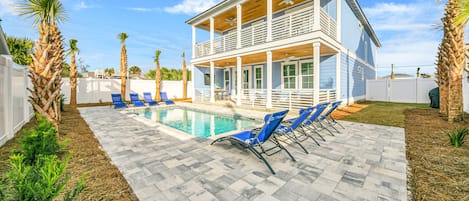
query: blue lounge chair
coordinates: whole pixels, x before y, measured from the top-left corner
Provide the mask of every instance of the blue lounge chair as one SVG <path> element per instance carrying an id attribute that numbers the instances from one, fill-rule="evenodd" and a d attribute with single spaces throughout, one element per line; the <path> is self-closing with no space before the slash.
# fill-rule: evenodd
<path id="1" fill-rule="evenodd" d="M 144 101 L 148 103 L 150 105 L 148 106 L 158 105 L 158 102 L 154 101 L 152 97 L 150 92 L 145 92 L 143 93 L 144 97 Z"/>
<path id="2" fill-rule="evenodd" d="M 315 106 L 312 108 L 314 111 L 310 117 L 305 121 L 303 123 L 304 128 L 306 128 L 310 131 L 315 133 L 324 141 L 326 140 L 321 136 L 319 132 L 321 130 L 317 127 L 319 126 L 326 129 L 319 121 L 318 119 L 323 112 L 327 107 L 330 104 L 326 102 L 324 103 L 320 103 Z"/>
<path id="3" fill-rule="evenodd" d="M 130 94 L 130 99 L 132 104 L 136 107 L 140 107 L 145 105 L 144 104 L 142 101 L 140 101 L 137 93 L 130 93 L 129 96 Z"/>
<path id="4" fill-rule="evenodd" d="M 300 142 L 301 141 L 298 137 L 296 133 L 300 133 L 306 136 L 310 137 L 305 132 L 304 128 L 303 123 L 311 113 L 313 109 L 313 107 L 309 107 L 311 108 L 304 109 L 300 109 L 298 117 L 287 120 L 281 123 L 281 125 L 275 130 L 275 134 L 280 136 L 284 136 L 289 140 L 294 143 L 298 144 L 303 150 L 305 153 L 309 153 L 308 152 L 305 148 Z M 311 137 L 315 142 L 319 145 L 319 144 L 315 139 Z"/>
<path id="5" fill-rule="evenodd" d="M 211 144 L 227 140 L 233 143 L 239 144 L 243 147 L 249 149 L 257 157 L 263 161 L 270 171 L 274 174 L 275 173 L 271 166 L 263 156 L 264 154 L 269 156 L 284 150 L 289 156 L 293 161 L 296 161 L 294 157 L 290 153 L 277 139 L 273 134 L 284 118 L 288 110 L 272 114 L 267 114 L 264 118 L 265 122 L 264 126 L 260 129 L 255 129 L 250 131 L 246 131 L 236 134 L 229 136 L 223 137 L 215 140 Z M 274 146 L 269 148 L 264 148 L 263 144 L 270 139 Z M 256 149 L 258 146 L 260 150 Z"/>
<path id="6" fill-rule="evenodd" d="M 175 104 L 174 101 L 168 99 L 167 96 L 166 92 L 160 92 L 160 96 L 161 100 L 165 102 L 167 104 Z"/>
<path id="7" fill-rule="evenodd" d="M 111 94 L 112 100 L 112 102 L 114 106 L 115 109 L 120 108 L 127 107 L 127 104 L 124 102 L 123 102 L 120 94 Z"/>
<path id="8" fill-rule="evenodd" d="M 325 128 L 333 135 L 333 133 L 321 122 L 323 122 L 329 126 L 329 127 L 334 129 L 337 133 L 340 133 L 340 131 L 335 128 L 335 125 L 339 125 L 342 129 L 346 129 L 344 127 L 331 116 L 332 112 L 337 109 L 340 105 L 342 101 L 331 102 L 331 106 L 329 110 L 318 118 L 318 122 Z"/>

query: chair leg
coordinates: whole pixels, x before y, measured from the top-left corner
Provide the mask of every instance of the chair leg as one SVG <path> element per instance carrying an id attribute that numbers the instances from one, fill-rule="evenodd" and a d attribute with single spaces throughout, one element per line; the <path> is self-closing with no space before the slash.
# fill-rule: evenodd
<path id="1" fill-rule="evenodd" d="M 255 154 L 258 158 L 262 160 L 269 169 L 273 175 L 274 174 L 275 174 L 274 170 L 272 168 L 265 158 L 256 150 L 251 146 L 248 146 L 248 149 Z"/>
<path id="2" fill-rule="evenodd" d="M 290 136 L 290 135 L 285 133 L 284 135 L 290 140 L 294 143 L 300 146 L 301 150 L 302 148 L 303 150 L 306 154 L 310 154 L 309 153 L 304 146 L 300 143 L 298 138 L 297 137 L 293 132 L 292 135 L 294 136 Z"/>
<path id="3" fill-rule="evenodd" d="M 225 137 L 222 137 L 217 139 L 210 143 L 210 145 L 213 145 L 214 143 L 223 141 L 229 139 L 229 136 Z"/>
<path id="4" fill-rule="evenodd" d="M 274 143 L 288 154 L 291 159 L 295 162 L 296 162 L 296 160 L 290 152 L 281 144 L 275 136 L 273 136 L 274 140 Z"/>
<path id="5" fill-rule="evenodd" d="M 321 139 L 321 140 L 325 142 L 326 141 L 324 137 L 319 133 L 318 128 L 312 124 L 312 128 L 310 128 L 310 131 L 313 132 L 318 135 Z"/>

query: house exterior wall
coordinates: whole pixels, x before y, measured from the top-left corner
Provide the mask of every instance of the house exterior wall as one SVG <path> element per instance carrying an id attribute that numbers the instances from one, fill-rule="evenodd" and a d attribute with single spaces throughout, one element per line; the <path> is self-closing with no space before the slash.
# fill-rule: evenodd
<path id="1" fill-rule="evenodd" d="M 194 79 L 193 77 L 194 83 L 194 87 L 197 88 L 210 88 L 210 85 L 205 85 L 204 80 L 204 74 L 210 74 L 210 68 L 206 67 L 200 67 L 196 66 L 194 69 Z M 223 82 L 223 77 L 224 69 L 215 68 L 215 83 L 216 87 L 218 84 L 222 89 L 224 85 Z"/>
<path id="2" fill-rule="evenodd" d="M 346 100 L 348 104 L 356 101 L 365 99 L 366 85 L 366 79 L 375 79 L 376 77 L 375 69 L 374 69 L 350 56 L 346 53 L 342 52 L 341 55 L 341 88 L 341 93 L 340 95 L 341 99 Z"/>
<path id="3" fill-rule="evenodd" d="M 342 22 L 341 35 L 342 45 L 363 60 L 374 66 L 376 62 L 376 46 L 364 28 L 360 28 L 358 19 L 346 2 L 346 0 L 342 0 Z"/>

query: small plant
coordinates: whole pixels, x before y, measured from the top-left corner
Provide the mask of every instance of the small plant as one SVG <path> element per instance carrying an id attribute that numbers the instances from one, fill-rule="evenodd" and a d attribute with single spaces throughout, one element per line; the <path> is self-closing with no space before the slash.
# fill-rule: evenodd
<path id="1" fill-rule="evenodd" d="M 469 133 L 469 129 L 467 128 L 454 128 L 449 132 L 446 134 L 448 135 L 451 145 L 452 145 L 456 147 L 459 147 L 464 144 L 464 140 L 465 138 Z"/>
<path id="2" fill-rule="evenodd" d="M 70 178 L 70 175 L 65 173 L 70 155 L 67 156 L 63 162 L 55 155 L 41 156 L 38 159 L 33 165 L 26 165 L 24 156 L 20 154 L 10 156 L 10 165 L 12 168 L 8 174 L 9 181 L 11 181 L 10 197 L 14 200 L 38 200 L 51 201 L 61 194 L 64 189 L 65 185 Z M 74 190 L 66 192 L 64 196 L 64 200 L 75 200 L 76 198 L 86 187 L 84 183 L 85 176 L 83 176 L 79 183 L 75 186 Z"/>
<path id="3" fill-rule="evenodd" d="M 56 136 L 57 132 L 55 128 L 51 122 L 47 121 L 45 117 L 37 116 L 38 121 L 34 129 L 23 131 L 22 130 L 23 138 L 18 140 L 21 144 L 21 150 L 15 150 L 14 153 L 18 154 L 22 154 L 24 157 L 24 162 L 29 165 L 31 165 L 35 163 L 39 156 L 44 155 L 57 155 L 62 148 L 65 147 L 65 143 L 59 144 L 58 140 Z"/>

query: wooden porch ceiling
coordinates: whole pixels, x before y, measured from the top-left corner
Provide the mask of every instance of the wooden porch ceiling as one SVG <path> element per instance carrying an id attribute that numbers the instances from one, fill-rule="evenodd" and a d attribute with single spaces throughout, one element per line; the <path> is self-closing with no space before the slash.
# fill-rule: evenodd
<path id="1" fill-rule="evenodd" d="M 311 56 L 313 55 L 313 48 L 312 44 L 304 44 L 306 45 L 295 46 L 281 49 L 273 50 L 272 53 L 272 60 L 277 61 L 285 59 L 292 59 Z M 267 61 L 266 52 L 261 52 L 252 54 L 242 56 L 242 64 L 245 65 L 260 63 L 264 63 Z M 215 63 L 215 67 L 221 68 L 228 67 L 236 66 L 236 57 L 233 57 L 214 61 Z M 320 49 L 321 55 L 325 55 L 332 54 L 336 53 L 336 51 L 329 47 L 325 45 L 321 45 Z M 209 67 L 211 63 L 207 62 L 202 63 L 198 63 L 194 65 L 201 66 L 205 66 Z"/>
<path id="2" fill-rule="evenodd" d="M 248 22 L 259 18 L 267 15 L 267 0 L 249 0 L 248 2 L 242 5 L 242 23 Z M 215 26 L 214 27 L 217 32 L 223 32 L 236 27 L 237 25 L 235 20 L 231 20 L 237 17 L 237 10 L 235 6 L 233 8 L 214 17 L 214 22 Z M 287 4 L 278 5 L 284 0 L 272 0 L 273 6 L 273 12 L 275 12 L 298 4 L 306 0 L 294 0 L 295 4 L 291 5 Z M 209 30 L 210 25 L 210 21 L 208 20 L 201 23 L 197 27 Z"/>

